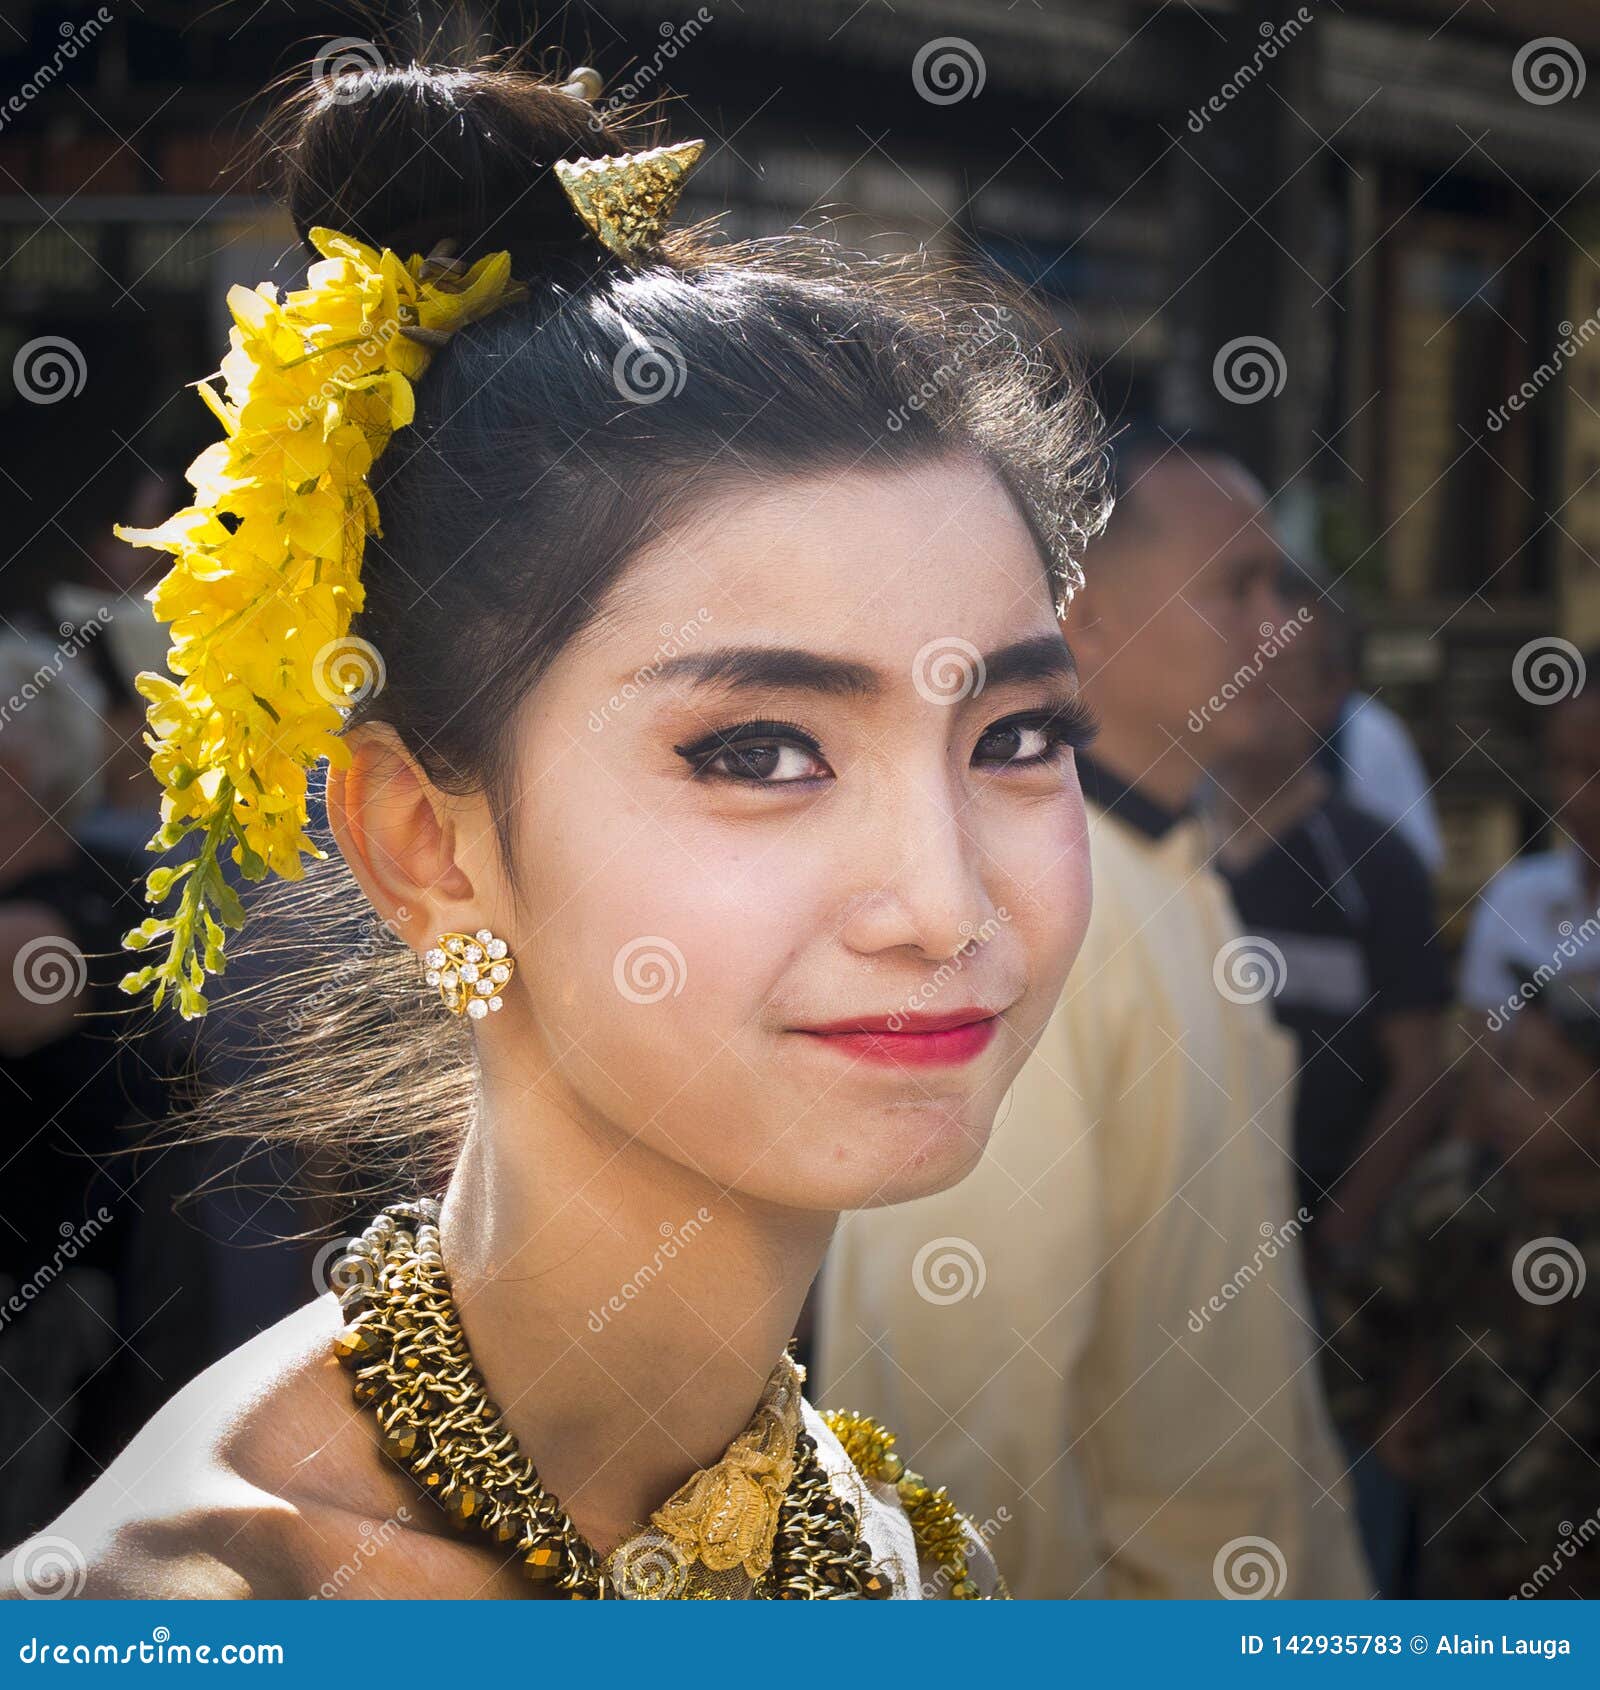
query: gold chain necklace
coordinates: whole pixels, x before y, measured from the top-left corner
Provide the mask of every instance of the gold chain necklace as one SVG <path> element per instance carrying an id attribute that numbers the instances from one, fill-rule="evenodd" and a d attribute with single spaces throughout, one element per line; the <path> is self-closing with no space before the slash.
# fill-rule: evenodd
<path id="1" fill-rule="evenodd" d="M 689 1578 L 681 1556 L 651 1552 L 610 1568 L 584 1539 L 558 1501 L 548 1492 L 487 1394 L 459 1322 L 440 1250 L 437 1202 L 426 1199 L 385 1208 L 336 1262 L 332 1277 L 347 1324 L 334 1343 L 335 1354 L 354 1375 L 354 1396 L 377 1417 L 382 1451 L 428 1493 L 462 1531 L 476 1526 L 495 1545 L 518 1556 L 536 1594 L 576 1599 L 617 1596 L 619 1575 L 632 1595 L 679 1595 Z M 812 1438 L 802 1429 L 795 1438 L 793 1475 L 778 1507 L 770 1564 L 756 1581 L 753 1596 L 772 1599 L 884 1598 L 893 1594 L 890 1576 L 874 1565 L 855 1506 L 835 1495 Z M 958 1598 L 982 1594 L 967 1574 L 965 1524 L 942 1490 L 932 1490 L 892 1453 L 893 1437 L 863 1415 L 831 1414 L 824 1417 L 862 1474 L 897 1485 L 921 1552 L 938 1561 Z"/>

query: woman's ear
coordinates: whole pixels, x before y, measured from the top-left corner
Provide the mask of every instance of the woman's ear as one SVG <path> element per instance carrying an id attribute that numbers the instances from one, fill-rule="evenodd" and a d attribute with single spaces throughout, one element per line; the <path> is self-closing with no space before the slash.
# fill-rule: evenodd
<path id="1" fill-rule="evenodd" d="M 474 907 L 474 886 L 456 858 L 457 827 L 448 800 L 435 788 L 388 724 L 375 722 L 355 728 L 345 740 L 350 752 L 348 767 L 330 769 L 326 788 L 329 823 L 342 855 L 379 915 L 414 948 L 433 943 L 435 936 L 458 922 L 460 911 Z"/>

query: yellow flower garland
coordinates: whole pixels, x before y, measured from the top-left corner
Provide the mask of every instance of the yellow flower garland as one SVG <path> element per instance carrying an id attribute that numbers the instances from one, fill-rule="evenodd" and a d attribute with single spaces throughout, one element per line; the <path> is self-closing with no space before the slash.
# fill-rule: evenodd
<path id="1" fill-rule="evenodd" d="M 153 985 L 156 1006 L 171 988 L 185 1020 L 205 1014 L 204 979 L 224 969 L 225 930 L 243 925 L 244 909 L 220 866 L 224 846 L 247 879 L 302 877 L 305 856 L 325 856 L 307 836 L 307 771 L 320 757 L 342 767 L 348 752 L 338 734 L 355 683 L 339 674 L 339 650 L 363 601 L 360 567 L 366 536 L 381 531 L 367 475 L 393 433 L 413 420 L 413 386 L 447 335 L 526 291 L 511 279 L 508 253 L 488 255 L 468 269 L 438 255 L 401 257 L 319 227 L 309 237 L 323 258 L 309 267 L 306 287 L 280 297 L 272 283 L 229 291 L 231 349 L 221 366 L 223 394 L 202 380 L 197 389 L 226 432 L 188 468 L 195 500 L 153 530 L 114 527 L 119 538 L 176 554 L 172 568 L 149 595 L 158 619 L 171 624 L 170 677 L 143 672 L 135 684 L 149 703 L 151 767 L 163 788 L 161 825 L 147 848 L 166 852 L 195 832 L 203 837 L 193 858 L 149 873 L 145 897 L 156 906 L 177 891 L 172 913 L 148 918 L 123 937 L 132 950 L 168 939 L 166 957 L 123 977 L 122 990 L 137 995 Z"/>

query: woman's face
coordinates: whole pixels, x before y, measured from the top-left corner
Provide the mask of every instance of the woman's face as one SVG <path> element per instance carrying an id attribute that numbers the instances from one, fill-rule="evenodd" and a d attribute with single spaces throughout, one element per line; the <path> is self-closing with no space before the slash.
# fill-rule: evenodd
<path id="1" fill-rule="evenodd" d="M 643 1143 L 725 1187 L 780 1204 L 831 1210 L 900 1200 L 949 1186 L 980 1157 L 999 1102 L 1056 1002 L 1091 909 L 1088 849 L 1072 744 L 1082 734 L 1072 669 L 1037 548 L 1005 488 L 978 460 L 742 486 L 646 547 L 587 633 L 565 650 L 526 705 L 513 819 L 518 900 L 497 899 L 518 965 L 506 1009 L 477 1030 L 587 1130 Z M 878 1023 L 886 1034 L 817 1031 L 852 1022 Z M 965 1030 L 913 1031 L 933 1017 L 966 1023 Z M 472 872 L 490 874 L 486 833 Z"/>

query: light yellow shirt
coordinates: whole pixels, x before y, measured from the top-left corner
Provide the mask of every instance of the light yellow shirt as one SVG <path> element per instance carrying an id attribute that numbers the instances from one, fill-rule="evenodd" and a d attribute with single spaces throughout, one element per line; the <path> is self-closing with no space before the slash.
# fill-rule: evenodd
<path id="1" fill-rule="evenodd" d="M 1240 931 L 1223 882 L 1204 866 L 1198 825 L 1183 820 L 1156 837 L 1090 806 L 1096 901 L 1085 945 L 1059 1006 L 1005 1101 L 982 1164 L 957 1188 L 917 1202 L 845 1216 L 823 1273 L 817 1377 L 826 1401 L 872 1414 L 898 1433 L 900 1451 L 980 1523 L 1016 1596 L 1197 1598 L 1256 1591 L 1290 1597 L 1366 1597 L 1373 1591 L 1356 1535 L 1352 1500 L 1318 1381 L 1286 1144 L 1293 1099 L 1293 1041 L 1230 975 L 1227 996 L 1213 977 L 1219 953 Z"/>

